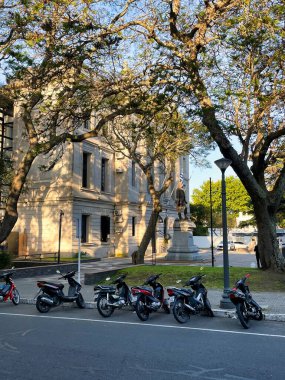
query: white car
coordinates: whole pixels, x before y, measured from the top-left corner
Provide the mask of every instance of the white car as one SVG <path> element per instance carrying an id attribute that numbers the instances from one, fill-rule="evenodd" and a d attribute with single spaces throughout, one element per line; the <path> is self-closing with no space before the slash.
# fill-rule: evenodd
<path id="1" fill-rule="evenodd" d="M 248 245 L 240 241 L 233 241 L 232 244 L 232 249 L 234 250 L 243 249 L 247 250 L 248 249 Z"/>
<path id="2" fill-rule="evenodd" d="M 233 241 L 228 241 L 228 248 L 229 250 L 233 250 L 235 249 L 234 246 Z M 217 245 L 216 249 L 217 247 L 217 250 L 223 250 L 223 241 L 222 241 Z"/>

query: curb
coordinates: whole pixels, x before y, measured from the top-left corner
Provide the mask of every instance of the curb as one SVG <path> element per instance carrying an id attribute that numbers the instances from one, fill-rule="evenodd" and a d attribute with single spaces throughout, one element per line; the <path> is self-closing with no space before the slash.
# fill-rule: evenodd
<path id="1" fill-rule="evenodd" d="M 21 298 L 20 300 L 20 304 L 23 304 L 36 305 L 36 299 Z M 92 309 L 96 308 L 96 303 L 94 302 L 85 302 L 85 308 L 88 309 Z M 71 302 L 73 303 L 66 303 L 59 306 L 66 308 L 67 307 L 72 308 L 70 307 L 78 308 L 78 307 L 75 302 Z"/>
<path id="2" fill-rule="evenodd" d="M 219 317 L 237 319 L 236 313 L 235 310 L 234 310 L 213 309 L 214 315 L 215 317 Z M 264 320 L 268 321 L 272 321 L 285 322 L 285 314 L 266 313 L 265 315 L 264 313 Z M 33 305 L 37 304 L 35 299 L 21 298 L 20 301 L 21 304 L 26 304 Z M 96 309 L 96 302 L 85 302 L 86 307 L 84 308 L 89 309 Z M 64 308 L 67 307 L 77 307 L 76 303 L 67 303 L 62 305 L 60 306 Z M 265 309 L 266 307 L 262 308 Z"/>
<path id="3" fill-rule="evenodd" d="M 227 310 L 217 309 L 213 309 L 214 315 L 217 317 L 221 317 L 228 318 L 237 319 L 236 313 L 235 310 L 230 310 L 232 311 Z M 264 320 L 268 321 L 272 321 L 285 322 L 285 314 L 265 313 L 264 316 Z"/>

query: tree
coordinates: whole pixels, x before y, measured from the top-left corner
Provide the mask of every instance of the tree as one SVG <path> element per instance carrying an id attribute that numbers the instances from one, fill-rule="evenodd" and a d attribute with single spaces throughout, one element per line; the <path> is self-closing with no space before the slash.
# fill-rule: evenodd
<path id="1" fill-rule="evenodd" d="M 284 137 L 285 133 L 284 115 L 284 5 L 282 1 L 262 1 L 241 2 L 237 0 L 228 0 L 196 2 L 175 0 L 164 2 L 154 2 L 151 7 L 143 9 L 145 19 L 134 23 L 149 43 L 153 43 L 160 52 L 160 56 L 164 56 L 163 67 L 164 78 L 168 76 L 171 83 L 176 82 L 177 87 L 189 100 L 189 110 L 200 117 L 224 156 L 232 161 L 232 167 L 243 184 L 252 200 L 258 231 L 258 237 L 262 267 L 284 270 L 284 259 L 279 250 L 276 234 L 276 214 L 283 196 L 285 185 Z M 237 137 L 239 145 L 233 145 L 232 137 Z"/>
<path id="2" fill-rule="evenodd" d="M 229 227 L 236 227 L 236 218 L 240 212 L 249 213 L 253 212 L 250 198 L 246 190 L 239 179 L 232 176 L 226 177 L 227 199 L 227 203 L 228 223 Z M 192 216 L 197 218 L 195 221 L 197 225 L 200 225 L 209 227 L 210 223 L 211 202 L 210 201 L 210 180 L 203 183 L 200 189 L 194 189 L 192 197 L 191 212 Z M 216 227 L 222 228 L 221 212 L 222 208 L 221 191 L 221 181 L 214 181 L 211 183 L 212 201 L 213 225 Z"/>
<path id="3" fill-rule="evenodd" d="M 25 143 L 14 154 L 13 160 L 14 170 L 6 203 L 5 215 L 0 227 L 0 242 L 4 241 L 11 231 L 18 219 L 17 204 L 31 167 L 37 157 L 44 155 L 54 156 L 47 165 L 51 168 L 62 152 L 61 146 L 69 142 L 80 142 L 90 137 L 98 136 L 103 126 L 120 115 L 140 114 L 139 104 L 144 100 L 146 87 L 141 85 L 141 77 L 133 84 L 123 72 L 115 76 L 112 67 L 116 67 L 116 73 L 120 71 L 120 61 L 116 59 L 116 51 L 120 39 L 118 35 L 125 26 L 123 18 L 133 0 L 117 2 L 118 6 L 108 8 L 112 2 L 104 1 L 45 1 L 27 0 L 25 1 L 14 1 L 12 6 L 1 5 L 0 9 L 2 16 L 0 26 L 0 61 L 7 78 L 7 84 L 0 89 L 0 97 L 9 99 L 16 109 L 17 117 L 22 120 Z M 84 133 L 78 128 L 83 121 L 89 118 L 92 111 L 96 113 L 97 122 L 93 130 Z M 103 12 L 105 6 L 110 10 Z"/>
<path id="4" fill-rule="evenodd" d="M 195 227 L 193 230 L 193 235 L 196 236 L 208 236 L 208 230 L 210 223 L 209 224 L 210 212 L 211 212 L 208 208 L 201 204 L 195 204 L 191 203 L 190 206 L 191 214 L 191 218 L 195 223 Z M 213 224 L 216 225 L 216 223 Z"/>
<path id="5" fill-rule="evenodd" d="M 105 138 L 114 151 L 119 152 L 135 162 L 144 174 L 146 178 L 150 195 L 152 200 L 152 211 L 150 219 L 138 249 L 138 263 L 143 263 L 146 250 L 154 234 L 159 214 L 162 210 L 160 199 L 173 182 L 174 179 L 173 174 L 175 170 L 175 163 L 180 156 L 188 154 L 192 146 L 190 135 L 190 127 L 186 117 L 178 112 L 177 107 L 170 99 L 153 94 L 149 100 L 145 103 L 147 108 L 151 108 L 146 116 L 128 117 L 120 118 L 113 123 L 112 129 L 111 133 L 105 134 Z M 159 105 L 160 112 L 156 112 Z"/>

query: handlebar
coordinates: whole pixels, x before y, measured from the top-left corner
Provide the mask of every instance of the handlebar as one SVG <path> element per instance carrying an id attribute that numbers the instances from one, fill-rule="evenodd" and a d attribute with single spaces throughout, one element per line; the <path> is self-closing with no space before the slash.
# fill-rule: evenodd
<path id="1" fill-rule="evenodd" d="M 14 272 L 9 272 L 1 274 L 0 277 L 1 278 L 5 278 L 13 276 L 13 274 L 16 272 L 12 271 Z"/>
<path id="2" fill-rule="evenodd" d="M 143 284 L 143 285 L 147 285 L 151 283 L 152 282 L 153 282 L 159 278 L 162 274 L 162 273 L 155 275 L 151 275 Z"/>
<path id="3" fill-rule="evenodd" d="M 246 274 L 242 279 L 236 281 L 236 283 L 241 282 L 244 284 L 246 280 L 250 277 L 250 274 Z"/>
<path id="4" fill-rule="evenodd" d="M 189 279 L 184 286 L 190 286 L 192 281 L 193 284 L 194 279 L 196 283 L 197 282 L 201 280 L 202 278 L 206 276 L 206 274 L 200 274 L 195 276 L 194 276 Z"/>
<path id="5" fill-rule="evenodd" d="M 76 272 L 77 271 L 70 271 L 72 272 L 68 272 L 68 273 L 64 275 L 63 274 L 57 279 L 66 279 L 72 277 L 74 277 Z"/>
<path id="6" fill-rule="evenodd" d="M 243 278 L 240 279 L 235 282 L 235 285 L 233 289 L 237 289 L 238 288 L 244 292 L 245 292 L 247 288 L 248 290 L 248 286 L 245 284 L 246 280 L 250 277 L 250 274 L 246 274 Z"/>
<path id="7" fill-rule="evenodd" d="M 111 283 L 113 284 L 118 284 L 119 283 L 126 278 L 127 274 L 124 274 L 120 276 L 115 280 L 113 280 L 115 281 Z"/>

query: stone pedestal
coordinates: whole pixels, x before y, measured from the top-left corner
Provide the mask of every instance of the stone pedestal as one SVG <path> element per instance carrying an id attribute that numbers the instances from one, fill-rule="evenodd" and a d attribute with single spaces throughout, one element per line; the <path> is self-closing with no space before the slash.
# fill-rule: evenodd
<path id="1" fill-rule="evenodd" d="M 173 229 L 172 246 L 168 249 L 167 254 L 165 258 L 168 260 L 182 260 L 197 261 L 201 260 L 201 256 L 199 253 L 198 247 L 194 245 L 193 238 L 193 234 L 192 232 L 195 225 L 192 221 L 188 220 L 182 220 L 176 219 L 174 222 Z"/>

